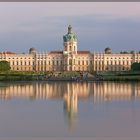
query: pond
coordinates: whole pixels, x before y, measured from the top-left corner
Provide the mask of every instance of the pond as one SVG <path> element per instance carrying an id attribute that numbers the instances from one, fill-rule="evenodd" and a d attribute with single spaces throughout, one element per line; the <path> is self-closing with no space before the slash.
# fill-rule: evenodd
<path id="1" fill-rule="evenodd" d="M 45 82 L 12 82 L 0 83 L 0 138 L 8 137 L 13 138 L 17 137 L 20 138 L 32 138 L 30 137 L 39 138 L 63 138 L 61 137 L 70 138 L 86 137 L 95 138 L 120 138 L 118 137 L 140 138 L 140 83 L 132 82 Z"/>

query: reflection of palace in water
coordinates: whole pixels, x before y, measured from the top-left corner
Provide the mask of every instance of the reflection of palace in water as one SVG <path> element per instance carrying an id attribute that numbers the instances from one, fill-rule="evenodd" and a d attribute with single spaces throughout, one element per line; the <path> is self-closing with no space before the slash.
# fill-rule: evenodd
<path id="1" fill-rule="evenodd" d="M 2 100 L 6 100 L 14 98 L 18 98 L 37 99 L 48 99 L 59 98 L 64 99 L 64 101 L 74 100 L 76 98 L 81 98 L 85 99 L 89 97 L 89 96 L 93 96 L 94 103 L 95 102 L 100 102 L 110 100 L 127 100 L 140 97 L 140 83 L 122 83 L 108 82 L 104 82 L 84 83 L 79 83 L 75 82 L 73 83 L 69 82 L 63 83 L 58 83 L 52 82 L 54 83 L 48 82 L 49 83 L 43 82 L 34 82 L 32 83 L 20 83 L 8 84 L 0 85 L 0 99 Z M 77 94 L 77 97 L 69 97 L 72 96 L 76 96 Z"/>
<path id="2" fill-rule="evenodd" d="M 93 102 L 95 103 L 108 101 L 123 100 L 129 100 L 136 99 L 140 98 L 140 83 L 124 83 L 104 82 L 85 83 L 81 83 L 73 82 L 75 83 L 69 82 L 64 83 L 66 82 L 60 83 L 56 82 L 51 82 L 45 83 L 47 82 L 35 82 L 31 83 L 22 83 L 8 84 L 0 85 L 0 99 L 3 100 L 8 100 L 16 98 L 25 99 L 35 100 L 44 99 L 44 100 L 51 99 L 51 100 L 56 99 L 62 99 L 64 102 L 64 112 L 70 126 L 72 126 L 75 122 L 78 109 L 78 100 L 81 99 L 93 98 Z"/>

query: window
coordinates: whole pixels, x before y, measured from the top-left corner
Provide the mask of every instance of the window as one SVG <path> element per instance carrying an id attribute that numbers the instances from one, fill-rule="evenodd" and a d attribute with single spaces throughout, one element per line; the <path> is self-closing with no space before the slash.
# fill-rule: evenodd
<path id="1" fill-rule="evenodd" d="M 75 66 L 75 60 L 74 58 L 73 63 Z"/>
<path id="2" fill-rule="evenodd" d="M 72 51 L 72 46 L 69 46 L 69 51 Z"/>
<path id="3" fill-rule="evenodd" d="M 90 61 L 90 64 L 92 64 L 92 61 Z"/>
<path id="4" fill-rule="evenodd" d="M 84 65 L 84 61 L 82 61 L 82 65 Z"/>
<path id="5" fill-rule="evenodd" d="M 78 65 L 80 65 L 80 59 L 78 62 Z"/>
<path id="6" fill-rule="evenodd" d="M 109 61 L 107 61 L 107 65 L 109 65 Z"/>
<path id="7" fill-rule="evenodd" d="M 97 65 L 97 61 L 95 61 L 95 65 Z"/>
<path id="8" fill-rule="evenodd" d="M 119 61 L 119 65 L 121 65 L 121 61 Z"/>
<path id="9" fill-rule="evenodd" d="M 56 60 L 58 66 L 59 62 L 57 59 L 57 62 Z"/>
<path id="10" fill-rule="evenodd" d="M 72 65 L 72 59 L 69 59 L 69 65 Z"/>

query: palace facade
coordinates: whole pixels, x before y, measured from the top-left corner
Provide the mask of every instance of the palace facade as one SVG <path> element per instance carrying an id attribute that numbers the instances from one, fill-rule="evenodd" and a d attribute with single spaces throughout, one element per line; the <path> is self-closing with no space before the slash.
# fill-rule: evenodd
<path id="1" fill-rule="evenodd" d="M 0 55 L 0 61 L 4 60 L 9 62 L 10 64 L 11 70 L 16 71 L 68 71 L 127 71 L 131 69 L 131 67 L 132 63 L 136 62 L 140 62 L 140 54 L 138 53 L 128 53 L 124 54 L 120 53 L 113 53 L 111 49 L 110 48 L 106 48 L 103 53 L 93 53 L 89 51 L 79 51 L 77 45 L 77 38 L 76 34 L 72 31 L 72 28 L 69 24 L 68 28 L 68 32 L 67 34 L 63 36 L 63 44 L 64 48 L 63 51 L 53 51 L 46 53 L 38 53 L 35 48 L 31 48 L 29 49 L 29 53 L 25 54 L 20 54 L 9 52 L 1 52 Z"/>

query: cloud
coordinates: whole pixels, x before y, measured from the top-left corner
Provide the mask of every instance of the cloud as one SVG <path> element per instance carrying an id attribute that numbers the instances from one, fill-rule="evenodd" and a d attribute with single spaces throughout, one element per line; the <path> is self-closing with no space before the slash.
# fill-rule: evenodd
<path id="1" fill-rule="evenodd" d="M 72 24 L 74 30 L 78 36 L 78 48 L 84 50 L 98 51 L 102 51 L 105 47 L 110 46 L 114 51 L 125 50 L 139 49 L 140 43 L 139 39 L 140 33 L 139 28 L 140 30 L 140 8 L 139 10 L 140 4 L 138 3 L 77 3 L 45 3 L 0 3 L 0 17 L 1 21 L 0 32 L 0 51 L 8 50 L 21 52 L 23 51 L 27 51 L 29 47 L 34 47 L 41 51 L 58 50 L 63 49 L 62 36 L 67 33 L 67 25 Z"/>

